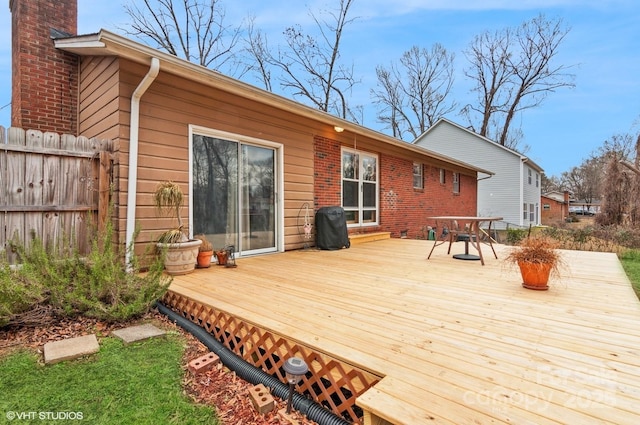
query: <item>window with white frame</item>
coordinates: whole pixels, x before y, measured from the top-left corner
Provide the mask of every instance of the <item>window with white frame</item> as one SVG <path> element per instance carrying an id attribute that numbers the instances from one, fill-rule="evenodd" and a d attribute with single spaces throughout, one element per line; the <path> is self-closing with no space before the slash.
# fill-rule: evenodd
<path id="1" fill-rule="evenodd" d="M 523 203 L 523 220 L 527 220 L 528 214 L 528 207 L 527 203 Z"/>
<path id="2" fill-rule="evenodd" d="M 423 165 L 420 163 L 413 163 L 413 188 L 416 189 L 423 189 L 424 187 L 423 170 Z"/>
<path id="3" fill-rule="evenodd" d="M 535 206 L 532 202 L 530 205 L 529 203 L 529 221 L 533 223 L 535 223 Z"/>
<path id="4" fill-rule="evenodd" d="M 345 212 L 347 222 L 349 226 L 360 225 L 373 225 L 378 224 L 378 207 L 379 203 L 378 188 L 378 159 L 377 155 L 357 151 L 343 148 L 342 153 L 342 206 Z"/>
<path id="5" fill-rule="evenodd" d="M 439 171 L 439 178 L 440 184 L 444 185 L 446 182 L 446 171 L 444 168 L 440 168 Z"/>
<path id="6" fill-rule="evenodd" d="M 532 183 L 532 170 L 530 169 L 528 169 L 528 184 L 531 185 Z"/>
<path id="7" fill-rule="evenodd" d="M 456 194 L 460 193 L 460 186 L 459 173 L 454 172 L 453 175 L 452 182 L 453 180 L 453 193 L 457 193 Z"/>
<path id="8" fill-rule="evenodd" d="M 539 173 L 536 173 L 535 179 L 536 183 L 536 187 L 539 187 L 540 181 L 540 177 Z"/>

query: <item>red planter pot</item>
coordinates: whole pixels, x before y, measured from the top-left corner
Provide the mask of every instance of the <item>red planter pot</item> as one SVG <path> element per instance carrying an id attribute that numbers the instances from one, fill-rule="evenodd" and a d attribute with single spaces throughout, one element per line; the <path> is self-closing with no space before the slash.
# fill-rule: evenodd
<path id="1" fill-rule="evenodd" d="M 200 268 L 206 268 L 210 267 L 211 263 L 211 259 L 213 255 L 213 251 L 202 251 L 198 253 L 197 260 L 197 267 Z"/>
<path id="2" fill-rule="evenodd" d="M 552 266 L 551 264 L 539 263 L 518 262 L 523 280 L 523 287 L 535 290 L 547 290 L 549 277 Z"/>

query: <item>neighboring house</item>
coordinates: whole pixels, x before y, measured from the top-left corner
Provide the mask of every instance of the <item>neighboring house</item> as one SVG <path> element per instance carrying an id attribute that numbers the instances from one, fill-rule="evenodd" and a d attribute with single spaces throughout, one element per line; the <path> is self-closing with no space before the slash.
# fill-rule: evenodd
<path id="1" fill-rule="evenodd" d="M 554 191 L 541 195 L 541 206 L 542 204 L 541 221 L 541 225 L 552 225 L 564 221 L 569 214 L 569 191 L 561 192 Z"/>
<path id="2" fill-rule="evenodd" d="M 171 224 L 169 220 L 157 216 L 150 196 L 159 181 L 172 180 L 181 184 L 188 194 L 186 213 L 190 233 L 205 233 L 217 248 L 233 243 L 240 256 L 300 248 L 304 245 L 303 224 L 319 207 L 339 205 L 345 209 L 350 233 L 383 231 L 417 238 L 431 215 L 473 215 L 477 211 L 477 173 L 487 171 L 441 153 L 431 152 L 268 92 L 107 31 L 76 36 L 77 1 L 12 0 L 10 6 L 12 13 L 13 73 L 12 126 L 114 140 L 114 224 L 121 238 L 132 243 L 135 225 L 143 229 L 135 242 L 138 252 Z"/>
<path id="3" fill-rule="evenodd" d="M 590 200 L 589 202 L 583 199 L 572 199 L 570 202 L 569 212 L 574 214 L 581 215 L 593 215 L 601 212 L 601 200 L 599 199 Z"/>
<path id="4" fill-rule="evenodd" d="M 496 224 L 499 229 L 508 225 L 527 226 L 540 224 L 541 175 L 544 170 L 527 157 L 494 142 L 444 118 L 439 120 L 412 143 L 438 153 L 459 159 L 480 168 L 491 170 L 496 175 L 492 176 L 480 173 L 477 187 L 478 193 L 477 215 L 482 216 L 502 216 L 505 222 Z"/>
<path id="5" fill-rule="evenodd" d="M 550 198 L 559 202 L 564 202 L 568 204 L 572 200 L 571 197 L 571 192 L 567 191 L 559 191 L 555 190 L 557 191 L 550 191 L 543 194 L 546 198 Z"/>

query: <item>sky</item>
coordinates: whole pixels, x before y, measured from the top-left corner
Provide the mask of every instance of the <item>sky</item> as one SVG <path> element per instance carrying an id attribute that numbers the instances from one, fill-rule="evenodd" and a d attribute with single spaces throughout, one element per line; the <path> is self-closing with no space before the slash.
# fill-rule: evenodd
<path id="1" fill-rule="evenodd" d="M 464 69 L 468 64 L 463 52 L 477 35 L 519 25 L 542 13 L 549 19 L 561 18 L 570 30 L 559 50 L 556 64 L 572 65 L 576 88 L 563 88 L 551 94 L 539 107 L 525 111 L 516 117 L 515 124 L 522 128 L 524 135 L 523 143 L 530 147 L 526 154 L 545 170 L 546 176 L 557 176 L 579 165 L 612 136 L 620 134 L 637 135 L 640 131 L 640 2 L 635 0 L 355 0 L 349 15 L 357 19 L 346 28 L 342 41 L 341 54 L 343 63 L 353 65 L 355 77 L 362 82 L 354 88 L 349 100 L 351 105 L 363 105 L 363 126 L 384 132 L 383 126 L 376 121 L 376 110 L 371 101 L 370 90 L 376 86 L 375 66 L 397 63 L 402 53 L 414 46 L 429 48 L 438 42 L 455 55 L 455 80 L 452 96 L 460 106 L 476 101 L 469 82 L 464 75 Z M 265 32 L 272 47 L 279 43 L 283 29 L 293 24 L 311 28 L 312 22 L 309 13 L 335 8 L 336 0 L 309 0 L 305 2 L 294 0 L 221 0 L 225 7 L 227 24 L 238 25 L 250 15 L 255 16 L 255 27 Z M 129 18 L 124 11 L 122 0 L 78 0 L 78 34 L 96 33 L 102 28 L 121 34 Z M 10 126 L 11 78 L 10 11 L 6 0 L 0 10 L 0 125 Z M 455 112 L 445 117 L 467 127 L 465 118 Z"/>

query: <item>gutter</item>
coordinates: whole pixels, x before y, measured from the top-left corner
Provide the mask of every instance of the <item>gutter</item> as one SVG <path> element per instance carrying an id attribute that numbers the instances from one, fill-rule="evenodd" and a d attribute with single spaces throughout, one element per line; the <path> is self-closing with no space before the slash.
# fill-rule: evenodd
<path id="1" fill-rule="evenodd" d="M 131 271 L 131 257 L 134 247 L 135 219 L 137 188 L 138 151 L 139 139 L 139 108 L 140 100 L 146 91 L 156 78 L 160 69 L 160 62 L 158 58 L 152 57 L 151 59 L 150 68 L 133 93 L 131 99 L 130 128 L 129 153 L 128 195 L 127 202 L 126 227 L 126 246 L 125 261 L 127 269 Z"/>

